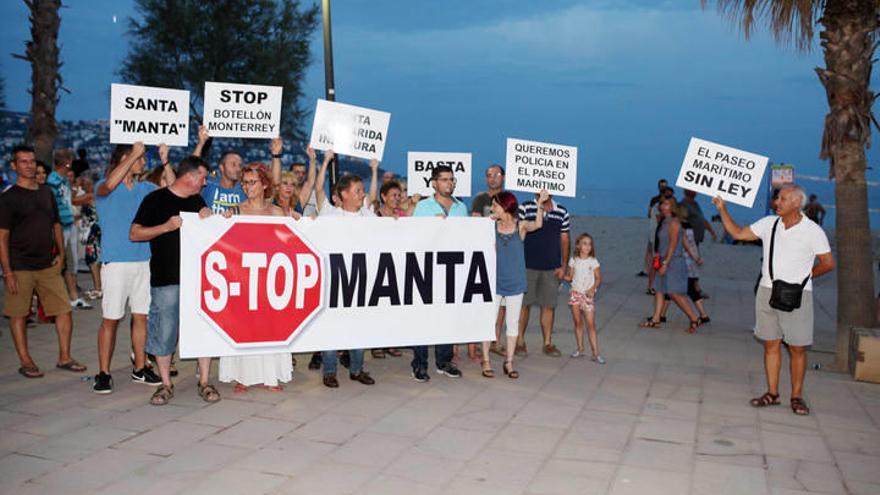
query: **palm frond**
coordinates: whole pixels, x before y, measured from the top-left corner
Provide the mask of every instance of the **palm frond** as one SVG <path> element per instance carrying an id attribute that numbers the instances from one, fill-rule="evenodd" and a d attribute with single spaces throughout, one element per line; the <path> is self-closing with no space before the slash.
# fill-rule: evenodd
<path id="1" fill-rule="evenodd" d="M 758 23 L 766 23 L 777 42 L 781 44 L 790 44 L 802 51 L 809 51 L 812 46 L 815 24 L 825 4 L 825 0 L 716 0 L 717 10 L 733 22 L 738 23 L 746 39 L 750 39 Z M 709 0 L 700 0 L 704 9 L 709 4 Z"/>

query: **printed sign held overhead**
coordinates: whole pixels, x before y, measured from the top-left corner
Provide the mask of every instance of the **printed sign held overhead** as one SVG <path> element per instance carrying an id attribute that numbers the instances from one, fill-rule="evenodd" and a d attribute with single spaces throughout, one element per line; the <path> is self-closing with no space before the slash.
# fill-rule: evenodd
<path id="1" fill-rule="evenodd" d="M 170 146 L 188 146 L 189 91 L 183 90 L 119 84 L 111 84 L 110 134 L 110 142 L 116 144 L 129 144 L 140 141 L 147 145 L 166 144 Z"/>
<path id="2" fill-rule="evenodd" d="M 375 159 L 382 161 L 390 119 L 390 113 L 334 102 L 318 99 L 310 141 L 311 148 L 318 150 L 332 150 L 336 153 L 367 159 Z"/>
<path id="3" fill-rule="evenodd" d="M 205 82 L 204 95 L 204 123 L 210 137 L 224 137 L 270 139 L 279 135 L 283 87 L 227 83 Z"/>
<path id="4" fill-rule="evenodd" d="M 451 167 L 457 183 L 454 192 L 455 196 L 467 197 L 471 196 L 472 155 L 468 153 L 421 152 L 408 152 L 408 167 L 407 182 L 408 194 L 419 194 L 423 196 L 428 196 L 435 193 L 431 181 L 431 176 L 435 167 L 443 165 Z"/>
<path id="5" fill-rule="evenodd" d="M 539 192 L 545 188 L 551 195 L 569 197 L 576 197 L 577 173 L 577 148 L 563 145 L 508 138 L 507 143 L 505 188 L 509 190 L 529 192 Z"/>
<path id="6" fill-rule="evenodd" d="M 719 196 L 726 201 L 748 207 L 752 207 L 768 161 L 767 157 L 692 137 L 676 183 L 677 187 L 687 189 L 713 197 Z"/>

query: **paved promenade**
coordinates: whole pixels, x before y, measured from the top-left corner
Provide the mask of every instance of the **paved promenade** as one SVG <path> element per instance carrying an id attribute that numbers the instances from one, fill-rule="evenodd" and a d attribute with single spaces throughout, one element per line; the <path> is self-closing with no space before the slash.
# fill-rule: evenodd
<path id="1" fill-rule="evenodd" d="M 476 364 L 462 362 L 463 378 L 455 381 L 435 374 L 427 385 L 413 382 L 409 375 L 409 357 L 367 360 L 366 367 L 379 382 L 371 388 L 342 378 L 339 390 L 322 387 L 319 373 L 304 369 L 309 357 L 300 355 L 294 381 L 282 392 L 254 391 L 235 395 L 229 385 L 219 386 L 224 400 L 210 406 L 197 397 L 193 363 L 181 363 L 174 400 L 165 408 L 146 404 L 152 389 L 128 382 L 127 337 L 121 330 L 114 363 L 115 392 L 108 396 L 95 396 L 81 376 L 54 369 L 56 342 L 52 326 L 41 325 L 29 331 L 33 355 L 47 376 L 40 380 L 20 378 L 7 324 L 3 324 L 0 349 L 0 492 L 13 494 L 250 493 L 343 494 L 653 494 L 880 494 L 880 386 L 854 382 L 846 375 L 810 369 L 805 396 L 814 413 L 807 417 L 795 417 L 788 408 L 787 376 L 783 378 L 783 406 L 756 410 L 746 400 L 764 391 L 761 350 L 749 331 L 753 321 L 752 279 L 757 271 L 757 248 L 712 246 L 707 255 L 710 264 L 724 265 L 732 254 L 751 249 L 741 276 L 705 276 L 711 324 L 688 336 L 684 318 L 675 309 L 663 330 L 637 329 L 637 322 L 649 312 L 649 298 L 644 295 L 644 279 L 632 277 L 637 266 L 603 266 L 605 281 L 597 303 L 601 343 L 608 365 L 566 357 L 574 348 L 571 319 L 561 296 L 555 341 L 563 351 L 562 359 L 541 355 L 535 311 L 529 333 L 530 356 L 517 362 L 522 378 L 514 381 L 502 376 L 500 360 L 494 359 L 496 379 L 482 378 Z M 833 340 L 834 278 L 817 282 L 817 343 L 810 362 L 828 364 Z M 100 309 L 75 313 L 74 356 L 89 367 L 88 378 L 97 370 L 95 339 Z M 617 249 L 599 240 L 599 254 Z"/>

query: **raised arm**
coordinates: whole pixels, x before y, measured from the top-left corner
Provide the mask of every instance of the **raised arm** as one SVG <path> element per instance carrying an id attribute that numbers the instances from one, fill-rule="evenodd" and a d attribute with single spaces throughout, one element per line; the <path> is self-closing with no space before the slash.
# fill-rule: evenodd
<path id="1" fill-rule="evenodd" d="M 537 205 L 535 220 L 527 222 L 522 220 L 520 223 L 520 235 L 523 240 L 527 232 L 533 232 L 542 228 L 543 227 L 544 217 L 543 205 L 549 197 L 549 193 L 545 190 L 542 190 L 539 195 L 536 201 Z M 564 261 L 567 263 L 567 257 Z"/>
<path id="2" fill-rule="evenodd" d="M 200 157 L 207 142 L 210 138 L 207 131 L 206 127 L 204 125 L 200 125 L 198 131 L 198 137 L 197 143 L 192 153 L 192 155 Z"/>
<path id="3" fill-rule="evenodd" d="M 176 174 L 169 160 L 169 147 L 163 143 L 158 146 L 158 152 L 163 169 L 162 174 L 167 186 L 172 185 L 176 179 Z"/>
<path id="4" fill-rule="evenodd" d="M 306 153 L 308 157 L 309 161 L 306 181 L 300 189 L 299 194 L 299 202 L 302 206 L 307 204 L 315 185 L 317 173 L 317 163 L 315 150 L 310 145 L 306 149 Z"/>
<path id="5" fill-rule="evenodd" d="M 102 182 L 97 191 L 97 196 L 108 196 L 122 182 L 135 162 L 141 158 L 144 154 L 145 148 L 142 142 L 137 142 L 132 145 L 131 150 L 122 161 L 110 174 L 105 181 Z"/>
<path id="6" fill-rule="evenodd" d="M 720 216 L 725 230 L 729 233 L 734 240 L 743 241 L 751 241 L 759 239 L 751 230 L 748 226 L 744 227 L 737 225 L 733 220 L 726 208 L 726 204 L 722 198 L 716 196 L 712 201 L 718 210 Z"/>
<path id="7" fill-rule="evenodd" d="M 367 201 L 367 205 L 372 205 L 376 202 L 378 186 L 378 169 L 379 163 L 377 159 L 373 159 L 370 161 L 371 177 L 371 182 L 368 194 Z"/>
<path id="8" fill-rule="evenodd" d="M 281 175 L 282 167 L 281 158 L 283 150 L 283 139 L 279 136 L 272 139 L 270 144 L 271 162 L 271 176 L 273 184 L 277 188 L 281 182 Z"/>
<path id="9" fill-rule="evenodd" d="M 324 153 L 324 158 L 315 183 L 316 195 L 316 206 L 319 212 L 320 212 L 326 199 L 326 194 L 324 190 L 324 183 L 328 166 L 334 155 L 333 150 L 326 150 Z"/>

